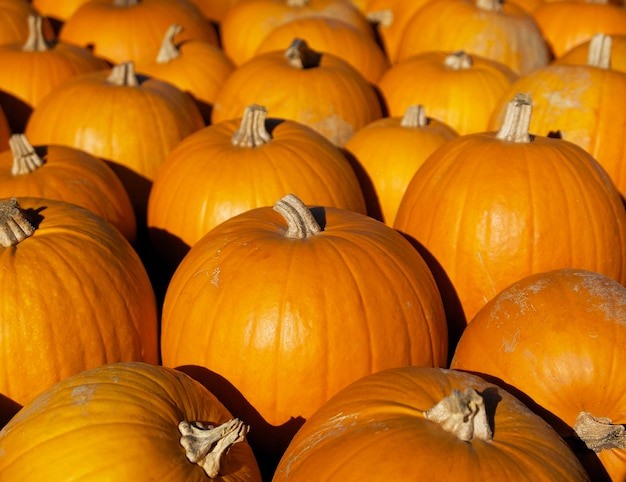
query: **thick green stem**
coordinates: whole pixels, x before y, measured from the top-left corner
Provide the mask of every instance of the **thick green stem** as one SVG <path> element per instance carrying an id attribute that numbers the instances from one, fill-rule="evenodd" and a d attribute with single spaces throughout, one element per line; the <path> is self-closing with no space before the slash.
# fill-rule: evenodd
<path id="1" fill-rule="evenodd" d="M 5 248 L 15 246 L 22 241 L 30 236 L 35 232 L 36 228 L 29 222 L 20 206 L 15 198 L 7 200 L 0 200 L 0 245 Z"/>
<path id="2" fill-rule="evenodd" d="M 9 140 L 9 145 L 13 156 L 12 175 L 17 176 L 31 173 L 44 165 L 44 160 L 39 156 L 24 134 L 13 134 Z"/>
<path id="3" fill-rule="evenodd" d="M 583 411 L 578 416 L 574 428 L 575 431 L 579 437 L 586 445 L 590 449 L 597 453 L 606 450 L 619 449 L 621 450 L 626 449 L 626 426 L 618 424 L 613 424 L 611 419 L 605 418 L 598 418 L 588 412 Z"/>
<path id="4" fill-rule="evenodd" d="M 233 145 L 237 147 L 246 147 L 244 148 L 257 147 L 266 144 L 271 141 L 271 136 L 265 126 L 265 122 L 267 115 L 267 111 L 265 107 L 256 104 L 252 104 L 245 109 L 239 129 L 236 130 L 231 139 Z"/>
<path id="5" fill-rule="evenodd" d="M 532 102 L 529 94 L 519 93 L 508 103 L 503 124 L 496 137 L 504 141 L 518 143 L 525 143 L 530 142 L 531 138 L 529 131 L 532 109 Z"/>
<path id="6" fill-rule="evenodd" d="M 298 239 L 305 239 L 313 236 L 319 234 L 322 230 L 309 208 L 297 197 L 293 194 L 288 194 L 276 203 L 273 208 L 277 212 L 281 214 L 287 222 L 287 230 L 285 236 L 289 238 Z"/>
<path id="7" fill-rule="evenodd" d="M 311 49 L 304 39 L 295 38 L 289 47 L 285 52 L 285 56 L 291 66 L 301 69 L 305 69 L 318 67 L 320 65 L 322 54 Z"/>

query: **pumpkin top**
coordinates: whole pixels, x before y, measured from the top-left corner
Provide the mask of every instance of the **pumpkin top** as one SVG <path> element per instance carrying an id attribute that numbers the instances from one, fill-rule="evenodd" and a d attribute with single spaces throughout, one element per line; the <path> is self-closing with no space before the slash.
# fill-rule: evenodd
<path id="1" fill-rule="evenodd" d="M 265 126 L 265 122 L 267 115 L 267 109 L 263 106 L 253 104 L 246 107 L 241 122 L 240 127 L 234 133 L 231 139 L 233 146 L 240 147 L 257 147 L 265 144 L 271 141 L 271 136 Z"/>
<path id="2" fill-rule="evenodd" d="M 322 229 L 310 210 L 300 199 L 293 194 L 288 194 L 277 202 L 273 207 L 274 211 L 278 212 L 284 217 L 287 222 L 288 227 L 285 236 L 289 238 L 298 239 L 304 239 L 309 238 L 320 233 Z"/>
<path id="3" fill-rule="evenodd" d="M 24 134 L 14 134 L 9 138 L 9 143 L 13 156 L 13 163 L 11 172 L 13 176 L 17 176 L 30 173 L 43 166 L 44 161 L 37 153 Z"/>
<path id="4" fill-rule="evenodd" d="M 43 32 L 43 20 L 41 16 L 37 14 L 30 14 L 28 17 L 28 37 L 22 48 L 23 51 L 32 52 L 43 52 L 48 51 L 52 44 L 45 39 Z"/>
<path id="5" fill-rule="evenodd" d="M 527 143 L 531 141 L 531 137 L 529 131 L 532 109 L 532 104 L 530 94 L 524 93 L 518 93 L 508 104 L 503 124 L 496 137 L 504 141 L 519 143 Z"/>
<path id="6" fill-rule="evenodd" d="M 111 72 L 107 79 L 109 83 L 119 86 L 136 86 L 139 84 L 136 74 L 135 76 L 134 62 L 129 61 L 118 64 L 112 67 Z"/>
<path id="7" fill-rule="evenodd" d="M 30 222 L 14 197 L 10 199 L 0 201 L 0 244 L 5 248 L 16 245 L 23 240 L 29 237 L 34 233 L 36 229 Z"/>
<path id="8" fill-rule="evenodd" d="M 463 50 L 454 52 L 447 56 L 444 60 L 444 65 L 449 68 L 453 70 L 462 70 L 471 68 L 473 64 L 473 60 L 471 56 Z"/>
<path id="9" fill-rule="evenodd" d="M 181 56 L 180 53 L 174 42 L 175 36 L 182 32 L 183 28 L 181 25 L 173 24 L 167 30 L 157 55 L 156 62 L 160 64 L 167 63 Z"/>
<path id="10" fill-rule="evenodd" d="M 590 41 L 587 61 L 588 65 L 606 69 L 610 69 L 611 65 L 612 36 L 600 33 L 595 35 L 594 35 Z"/>
<path id="11" fill-rule="evenodd" d="M 412 105 L 407 108 L 403 117 L 401 120 L 400 125 L 403 127 L 413 127 L 417 128 L 424 127 L 428 124 L 428 120 L 426 115 L 424 106 L 420 104 L 416 105 Z"/>
<path id="12" fill-rule="evenodd" d="M 489 11 L 498 12 L 502 11 L 502 7 L 503 1 L 501 0 L 476 0 L 476 6 L 480 9 Z"/>
<path id="13" fill-rule="evenodd" d="M 317 67 L 320 65 L 322 54 L 310 48 L 304 39 L 295 38 L 285 52 L 285 56 L 291 66 L 301 69 L 305 69 Z"/>

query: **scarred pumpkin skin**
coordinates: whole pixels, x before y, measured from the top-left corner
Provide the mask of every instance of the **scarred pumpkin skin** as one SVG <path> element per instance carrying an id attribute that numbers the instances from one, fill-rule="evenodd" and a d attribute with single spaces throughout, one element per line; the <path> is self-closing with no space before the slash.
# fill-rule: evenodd
<path id="1" fill-rule="evenodd" d="M 580 412 L 587 412 L 598 418 L 606 418 L 615 425 L 626 423 L 626 382 L 622 374 L 626 358 L 626 288 L 607 276 L 587 270 L 559 269 L 524 277 L 503 290 L 476 315 L 462 335 L 451 363 L 452 368 L 484 375 L 500 385 L 509 387 L 557 429 L 573 446 L 595 481 L 626 479 L 626 438 L 619 430 L 612 442 L 621 447 L 601 450 L 596 455 L 584 445 L 573 430 Z"/>
<path id="2" fill-rule="evenodd" d="M 77 205 L 49 199 L 20 197 L 16 200 L 36 230 L 16 245 L 0 248 L 0 324 L 2 331 L 0 342 L 0 393 L 21 404 L 27 403 L 49 386 L 72 374 L 107 363 L 126 361 L 158 362 L 157 319 L 155 296 L 149 277 L 136 252 L 116 228 L 100 217 Z"/>
<path id="3" fill-rule="evenodd" d="M 180 441 L 179 422 L 208 422 L 216 426 L 234 418 L 216 397 L 184 373 L 159 366 L 138 362 L 108 364 L 70 376 L 47 390 L 21 410 L 0 433 L 0 479 L 8 481 L 35 482 L 44 478 L 50 481 L 73 480 L 79 481 L 156 480 L 167 482 L 215 480 L 260 482 L 261 478 L 253 453 L 245 440 L 232 444 L 221 458 L 220 469 L 217 477 L 209 478 L 202 467 L 188 460 Z"/>
<path id="4" fill-rule="evenodd" d="M 360 482 L 365 480 L 374 482 L 427 480 L 436 481 L 588 481 L 587 474 L 572 452 L 553 429 L 508 392 L 476 376 L 458 371 L 423 367 L 400 367 L 379 372 L 359 379 L 330 399 L 305 422 L 286 451 L 277 469 L 273 482 L 338 481 Z M 477 428 L 469 440 L 460 439 L 437 422 L 428 418 L 427 412 L 454 390 L 462 391 L 474 389 L 484 399 L 484 407 L 465 412 L 465 418 L 478 418 L 483 409 L 489 420 L 492 438 L 480 438 Z"/>

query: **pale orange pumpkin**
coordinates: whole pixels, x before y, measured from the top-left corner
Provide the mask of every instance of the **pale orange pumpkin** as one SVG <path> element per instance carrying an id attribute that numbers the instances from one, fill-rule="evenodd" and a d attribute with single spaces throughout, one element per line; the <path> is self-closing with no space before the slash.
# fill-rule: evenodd
<path id="1" fill-rule="evenodd" d="M 441 481 L 520 481 L 524 480 L 559 481 L 588 481 L 589 477 L 570 449 L 551 427 L 507 391 L 476 376 L 458 371 L 423 367 L 398 367 L 373 374 L 355 381 L 324 404 L 300 429 L 287 449 L 276 471 L 273 482 L 313 482 L 322 480 L 329 482 Z"/>
<path id="2" fill-rule="evenodd" d="M 237 416 L 251 424 L 250 441 L 259 458 L 266 458 L 275 463 L 299 425 L 333 394 L 357 378 L 382 369 L 406 365 L 444 366 L 447 362 L 447 327 L 440 295 L 427 265 L 410 243 L 393 229 L 369 217 L 348 210 L 329 207 L 306 207 L 296 196 L 288 195 L 272 206 L 252 209 L 221 223 L 194 245 L 178 267 L 168 287 L 163 308 L 161 345 L 164 366 L 178 367 L 200 379 Z"/>
<path id="3" fill-rule="evenodd" d="M 157 480 L 163 482 L 199 482 L 209 480 L 228 482 L 261 482 L 258 465 L 246 440 L 247 424 L 235 419 L 216 397 L 184 373 L 159 366 L 138 362 L 107 364 L 69 377 L 51 387 L 22 409 L 0 432 L 0 479 L 33 482 L 44 479 L 51 481 L 72 480 Z M 36 458 L 27 454 L 37 453 Z"/>
<path id="4" fill-rule="evenodd" d="M 41 198 L 21 197 L 0 201 L 0 324 L 3 335 L 0 340 L 0 392 L 20 404 L 28 403 L 42 391 L 70 375 L 107 363 L 126 361 L 159 362 L 155 295 L 149 277 L 138 255 L 122 234 L 109 223 L 85 208 L 63 201 Z"/>
<path id="5" fill-rule="evenodd" d="M 365 200 L 358 180 L 349 162 L 339 149 L 320 134 L 301 123 L 273 117 L 266 119 L 267 111 L 263 106 L 251 105 L 246 108 L 242 118 L 224 121 L 209 126 L 183 139 L 168 156 L 158 173 L 150 193 L 148 207 L 148 222 L 152 243 L 162 257 L 175 267 L 190 247 L 215 226 L 236 215 L 254 208 L 271 205 L 286 192 L 298 192 L 301 199 L 308 204 L 332 206 L 366 214 Z"/>
<path id="6" fill-rule="evenodd" d="M 478 312 L 461 337 L 451 364 L 453 368 L 480 374 L 509 389 L 554 426 L 565 439 L 569 441 L 595 481 L 621 481 L 626 479 L 626 436 L 623 425 L 626 421 L 626 381 L 622 375 L 622 368 L 626 362 L 626 287 L 610 278 L 596 272 L 574 269 L 559 269 L 524 277 L 503 290 Z"/>

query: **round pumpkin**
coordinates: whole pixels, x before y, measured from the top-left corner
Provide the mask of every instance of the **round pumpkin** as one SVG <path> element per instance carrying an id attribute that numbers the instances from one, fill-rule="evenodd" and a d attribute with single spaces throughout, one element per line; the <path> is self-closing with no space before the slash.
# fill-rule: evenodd
<path id="1" fill-rule="evenodd" d="M 217 398 L 198 383 L 183 373 L 159 366 L 138 362 L 108 364 L 71 376 L 51 387 L 20 410 L 0 432 L 0 479 L 33 482 L 44 478 L 50 481 L 73 480 L 157 480 L 166 482 L 215 480 L 260 482 L 260 471 L 246 439 L 247 425 L 234 418 Z"/>
<path id="2" fill-rule="evenodd" d="M 286 192 L 298 192 L 301 199 L 308 204 L 319 204 L 366 213 L 365 200 L 358 180 L 349 162 L 339 149 L 320 134 L 298 122 L 275 118 L 267 118 L 267 110 L 262 106 L 252 105 L 247 107 L 242 118 L 224 121 L 209 126 L 183 139 L 167 157 L 154 182 L 148 201 L 148 225 L 153 246 L 174 268 L 190 248 L 205 234 L 223 221 L 253 208 L 271 205 Z"/>
<path id="3" fill-rule="evenodd" d="M 523 278 L 503 290 L 478 312 L 461 337 L 451 364 L 453 368 L 481 374 L 510 389 L 554 426 L 576 451 L 594 480 L 626 480 L 626 436 L 623 425 L 626 421 L 626 381 L 622 375 L 622 368 L 626 361 L 626 288 L 611 278 L 593 271 L 574 269 L 560 269 L 535 274 Z"/>
<path id="4" fill-rule="evenodd" d="M 392 228 L 359 213 L 332 207 L 306 207 L 295 195 L 287 195 L 274 205 L 250 210 L 221 223 L 194 245 L 179 265 L 167 289 L 163 309 L 161 342 L 163 365 L 182 369 L 198 378 L 237 416 L 251 424 L 250 441 L 258 456 L 274 464 L 301 423 L 336 392 L 359 377 L 390 367 L 409 365 L 442 366 L 447 363 L 447 327 L 441 298 L 432 275 L 423 259 L 409 242 Z"/>
<path id="5" fill-rule="evenodd" d="M 90 0 L 65 0 L 61 1 L 55 0 L 30 0 L 33 6 L 39 14 L 52 20 L 58 23 L 59 27 L 83 4 Z"/>
<path id="6" fill-rule="evenodd" d="M 400 367 L 379 372 L 359 379 L 331 398 L 300 429 L 287 449 L 277 469 L 273 482 L 337 481 L 346 482 L 367 480 L 372 482 L 429 480 L 446 481 L 494 481 L 498 480 L 587 481 L 589 477 L 570 449 L 552 428 L 508 392 L 476 376 L 457 371 L 424 367 Z"/>
<path id="7" fill-rule="evenodd" d="M 38 13 L 28 0 L 0 0 L 0 45 L 18 43 L 22 43 L 26 41 L 29 35 L 28 19 L 29 15 Z M 44 30 L 46 34 L 46 38 L 53 38 L 54 32 L 48 19 L 44 19 Z"/>
<path id="8" fill-rule="evenodd" d="M 28 403 L 43 390 L 72 374 L 107 363 L 122 361 L 158 362 L 157 319 L 155 295 L 146 271 L 135 251 L 118 230 L 109 223 L 86 209 L 64 201 L 39 198 L 22 197 L 0 201 L 0 290 L 2 294 L 0 305 L 0 364 L 3 368 L 0 378 L 0 393 L 22 404 Z"/>
<path id="9" fill-rule="evenodd" d="M 5 115 L 4 110 L 0 103 L 0 151 L 4 150 L 9 148 L 9 141 L 11 134 L 11 129 L 9 125 L 8 120 Z"/>
<path id="10" fill-rule="evenodd" d="M 449 321 L 456 339 L 478 311 L 501 290 L 522 277 L 538 272 L 561 268 L 580 268 L 601 272 L 620 282 L 626 282 L 626 212 L 618 191 L 598 162 L 579 146 L 561 139 L 529 134 L 528 126 L 532 117 L 533 103 L 529 96 L 520 94 L 511 100 L 503 125 L 499 131 L 469 134 L 446 143 L 429 156 L 413 177 L 400 204 L 394 225 L 397 229 L 416 240 L 431 257 L 431 269 L 436 273 L 449 314 Z"/>

